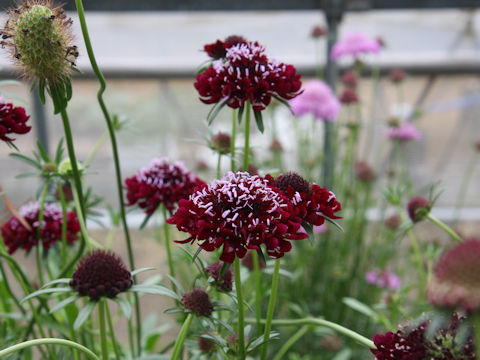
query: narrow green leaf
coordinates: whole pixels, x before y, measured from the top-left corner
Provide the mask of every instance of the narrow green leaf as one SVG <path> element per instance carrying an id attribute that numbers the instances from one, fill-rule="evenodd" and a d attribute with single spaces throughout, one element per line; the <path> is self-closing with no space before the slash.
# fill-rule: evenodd
<path id="1" fill-rule="evenodd" d="M 60 163 L 63 157 L 63 146 L 64 138 L 62 137 L 59 142 L 55 153 L 55 163 L 58 164 Z"/>
<path id="2" fill-rule="evenodd" d="M 182 309 L 178 307 L 174 307 L 166 309 L 162 312 L 165 314 L 172 314 L 176 313 L 183 312 L 183 309 Z"/>
<path id="3" fill-rule="evenodd" d="M 46 101 L 45 92 L 45 82 L 44 80 L 40 80 L 38 86 L 38 95 L 40 100 L 43 105 L 45 105 Z"/>
<path id="4" fill-rule="evenodd" d="M 229 268 L 230 268 L 231 264 L 224 262 L 220 270 L 219 278 L 221 278 L 225 275 Z"/>
<path id="5" fill-rule="evenodd" d="M 154 270 L 157 268 L 153 267 L 143 267 L 145 268 L 140 268 L 135 270 L 131 272 L 131 275 L 134 276 L 138 274 L 146 271 Z"/>
<path id="6" fill-rule="evenodd" d="M 47 283 L 42 286 L 42 289 L 56 284 L 67 284 L 73 279 L 69 278 L 62 278 L 58 279 L 51 281 Z"/>
<path id="7" fill-rule="evenodd" d="M 229 99 L 228 97 L 224 97 L 224 98 L 220 100 L 221 101 L 214 105 L 210 111 L 207 116 L 207 124 L 210 125 L 216 117 L 220 111 L 227 103 Z"/>
<path id="8" fill-rule="evenodd" d="M 33 177 L 38 177 L 41 175 L 37 173 L 21 173 L 23 174 L 19 174 L 14 177 L 17 179 L 19 179 Z"/>
<path id="9" fill-rule="evenodd" d="M 10 153 L 9 156 L 12 157 L 17 158 L 17 159 L 26 163 L 40 170 L 41 169 L 41 165 L 36 161 L 33 159 L 21 154 L 17 153 Z"/>
<path id="10" fill-rule="evenodd" d="M 341 231 L 344 232 L 344 230 L 342 226 L 340 225 L 334 220 L 324 215 L 322 215 L 326 220 L 327 221 L 332 224 L 336 227 Z"/>
<path id="11" fill-rule="evenodd" d="M 85 305 L 80 311 L 74 323 L 74 330 L 76 330 L 80 328 L 82 324 L 86 321 L 93 311 L 96 305 L 96 302 L 92 301 L 88 301 Z"/>
<path id="12" fill-rule="evenodd" d="M 179 291 L 182 296 L 185 292 L 183 287 L 179 281 L 175 278 L 169 275 L 167 275 L 170 280 L 176 287 Z"/>
<path id="13" fill-rule="evenodd" d="M 314 245 L 314 237 L 313 226 L 305 221 L 302 221 L 302 226 L 305 230 L 308 236 L 309 241 L 311 245 Z"/>
<path id="14" fill-rule="evenodd" d="M 143 221 L 142 222 L 139 228 L 139 230 L 140 230 L 144 229 L 152 215 L 155 213 L 153 211 L 151 214 L 147 214 Z"/>
<path id="15" fill-rule="evenodd" d="M 154 295 L 161 295 L 168 296 L 176 300 L 180 300 L 180 298 L 176 293 L 164 286 L 158 285 L 133 285 L 128 291 L 143 293 L 153 294 Z"/>
<path id="16" fill-rule="evenodd" d="M 196 262 L 195 261 L 202 250 L 202 249 L 200 246 L 196 251 L 192 258 L 192 262 Z"/>
<path id="17" fill-rule="evenodd" d="M 260 111 L 254 111 L 255 120 L 257 125 L 257 127 L 262 134 L 264 132 L 264 128 L 262 112 Z"/>
<path id="18" fill-rule="evenodd" d="M 287 108 L 294 117 L 295 115 L 295 114 L 292 109 L 288 101 L 278 96 L 274 95 L 273 97 L 285 106 L 287 107 Z"/>
<path id="19" fill-rule="evenodd" d="M 65 85 L 66 101 L 68 102 L 72 97 L 72 92 L 73 94 L 71 80 L 70 81 L 69 79 L 65 81 Z"/>
<path id="20" fill-rule="evenodd" d="M 255 339 L 250 342 L 248 346 L 248 351 L 251 351 L 267 342 L 272 340 L 275 339 L 279 339 L 279 333 L 275 332 L 270 332 L 269 337 L 266 339 L 264 339 L 264 335 L 262 335 Z"/>
<path id="21" fill-rule="evenodd" d="M 342 298 L 342 302 L 346 305 L 360 313 L 365 315 L 370 318 L 374 319 L 378 319 L 378 314 L 370 307 L 354 298 L 348 297 Z"/>
<path id="22" fill-rule="evenodd" d="M 22 303 L 30 299 L 44 294 L 53 293 L 59 293 L 72 292 L 72 289 L 70 288 L 49 288 L 45 289 L 42 289 L 34 292 L 29 295 L 21 300 L 21 304 Z"/>
<path id="23" fill-rule="evenodd" d="M 238 121 L 238 124 L 241 124 L 242 119 L 245 108 L 245 105 L 243 105 L 238 108 L 238 113 L 237 117 Z"/>
<path id="24" fill-rule="evenodd" d="M 50 309 L 49 313 L 53 313 L 63 308 L 71 303 L 76 301 L 80 296 L 76 294 L 75 294 L 64 300 L 60 302 Z"/>
<path id="25" fill-rule="evenodd" d="M 118 297 L 114 298 L 114 300 L 120 307 L 126 318 L 129 319 L 131 318 L 132 311 L 132 307 L 130 303 L 125 299 L 123 298 Z"/>

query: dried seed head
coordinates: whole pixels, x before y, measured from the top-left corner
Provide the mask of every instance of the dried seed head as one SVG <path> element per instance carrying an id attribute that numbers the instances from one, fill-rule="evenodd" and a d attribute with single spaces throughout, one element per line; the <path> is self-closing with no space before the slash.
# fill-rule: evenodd
<path id="1" fill-rule="evenodd" d="M 9 17 L 2 30 L 2 47 L 7 47 L 11 52 L 15 65 L 19 67 L 27 78 L 52 85 L 61 83 L 71 78 L 71 69 L 75 64 L 78 53 L 77 47 L 72 43 L 73 39 L 70 30 L 72 20 L 66 16 L 61 7 L 55 7 L 52 0 L 27 0 L 16 7 L 8 10 Z"/>

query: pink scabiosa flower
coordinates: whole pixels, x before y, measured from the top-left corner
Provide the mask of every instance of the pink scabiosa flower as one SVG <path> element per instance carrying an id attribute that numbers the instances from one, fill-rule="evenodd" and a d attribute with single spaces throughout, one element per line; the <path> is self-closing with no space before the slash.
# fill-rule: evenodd
<path id="1" fill-rule="evenodd" d="M 334 193 L 325 188 L 321 188 L 318 184 L 311 184 L 296 173 L 292 172 L 288 172 L 279 176 L 275 179 L 267 174 L 266 178 L 270 184 L 276 188 L 292 202 L 296 216 L 297 216 L 307 223 L 315 226 L 319 226 L 325 223 L 325 217 L 332 219 L 341 219 L 335 213 L 341 210 L 341 204 L 337 201 Z"/>
<path id="2" fill-rule="evenodd" d="M 390 81 L 396 84 L 400 83 L 405 79 L 406 75 L 405 71 L 404 71 L 401 69 L 394 69 L 390 71 L 389 76 Z"/>
<path id="3" fill-rule="evenodd" d="M 423 137 L 421 133 L 411 122 L 403 122 L 397 127 L 389 127 L 387 131 L 387 136 L 391 139 L 400 141 L 405 143 L 411 140 L 419 140 Z"/>
<path id="4" fill-rule="evenodd" d="M 209 294 L 204 290 L 199 288 L 196 288 L 191 291 L 184 294 L 181 300 L 184 305 L 184 308 L 191 311 L 199 316 L 206 316 L 206 317 L 210 316 L 214 309 L 212 304 L 210 298 Z"/>
<path id="5" fill-rule="evenodd" d="M 445 253 L 435 267 L 433 276 L 427 287 L 427 297 L 432 304 L 439 307 L 458 308 L 467 311 L 478 311 L 480 307 L 480 239 L 469 239 L 451 248 Z"/>
<path id="6" fill-rule="evenodd" d="M 74 273 L 70 282 L 70 286 L 76 290 L 82 296 L 87 296 L 93 300 L 97 300 L 101 297 L 105 296 L 111 298 L 116 297 L 119 293 L 124 292 L 131 288 L 133 284 L 132 276 L 121 259 L 114 253 L 102 250 L 96 250 L 91 253 L 86 255 L 79 263 Z"/>
<path id="7" fill-rule="evenodd" d="M 356 76 L 355 72 L 350 70 L 350 71 L 345 72 L 341 77 L 340 80 L 345 86 L 352 88 L 356 88 L 358 81 L 357 74 Z"/>
<path id="8" fill-rule="evenodd" d="M 399 290 L 401 283 L 401 279 L 395 274 L 387 270 L 374 269 L 366 273 L 365 280 L 370 284 L 375 285 L 381 288 L 384 288 L 392 290 Z"/>
<path id="9" fill-rule="evenodd" d="M 215 180 L 209 185 L 204 185 L 186 200 L 180 200 L 179 208 L 167 223 L 176 225 L 179 231 L 188 232 L 191 236 L 185 240 L 176 242 L 184 243 L 197 241 L 200 247 L 208 252 L 224 246 L 220 260 L 231 264 L 236 257 L 243 258 L 249 249 L 254 250 L 260 250 L 260 245 L 264 244 L 270 257 L 279 258 L 291 249 L 291 244 L 288 240 L 306 239 L 306 235 L 298 232 L 302 222 L 300 218 L 292 216 L 293 204 L 284 196 L 269 185 L 267 180 L 255 175 L 251 175 L 245 172 L 229 172 L 222 180 Z"/>
<path id="10" fill-rule="evenodd" d="M 137 204 L 140 208 L 144 209 L 147 214 L 152 214 L 161 203 L 171 212 L 175 211 L 175 207 L 179 200 L 187 198 L 194 190 L 198 186 L 205 183 L 186 169 L 182 162 L 171 163 L 165 158 L 154 158 L 151 162 L 149 167 L 142 168 L 136 175 L 126 179 L 125 182 L 127 189 L 127 199 L 129 205 Z"/>
<path id="11" fill-rule="evenodd" d="M 338 115 L 340 108 L 340 103 L 330 88 L 325 82 L 318 80 L 311 80 L 304 85 L 303 92 L 294 99 L 290 101 L 290 105 L 295 115 L 300 116 L 307 114 L 313 114 L 316 120 L 322 120 L 332 122 Z"/>
<path id="12" fill-rule="evenodd" d="M 368 38 L 365 34 L 358 32 L 348 34 L 340 40 L 333 46 L 331 54 L 331 58 L 334 60 L 338 59 L 344 56 L 352 56 L 356 57 L 361 54 L 372 53 L 376 54 L 380 51 L 381 47 L 378 41 L 374 39 Z"/>
<path id="13" fill-rule="evenodd" d="M 0 140 L 7 142 L 12 142 L 16 139 L 6 135 L 13 134 L 24 134 L 28 133 L 32 128 L 26 124 L 30 117 L 26 115 L 25 109 L 22 107 L 14 107 L 11 103 L 7 103 L 0 99 Z"/>
<path id="14" fill-rule="evenodd" d="M 31 227 L 31 231 L 24 227 L 17 218 L 13 217 L 5 224 L 2 226 L 1 231 L 4 242 L 7 247 L 10 254 L 14 253 L 19 248 L 29 250 L 34 246 L 38 245 L 39 238 L 37 236 L 39 231 L 42 246 L 47 250 L 56 242 L 62 239 L 62 222 L 63 224 L 62 211 L 54 203 L 48 203 L 44 205 L 43 220 L 39 228 L 40 203 L 36 202 L 31 202 L 22 206 L 19 210 L 19 215 L 23 217 Z M 75 212 L 69 211 L 67 214 L 67 241 L 71 243 L 77 240 L 80 229 L 80 225 Z"/>
<path id="15" fill-rule="evenodd" d="M 231 291 L 233 287 L 233 270 L 230 266 L 221 277 L 221 271 L 223 264 L 219 262 L 213 264 L 206 267 L 205 270 L 214 280 L 214 285 L 224 291 Z"/>
<path id="16" fill-rule="evenodd" d="M 345 105 L 349 105 L 353 104 L 358 103 L 359 99 L 357 94 L 355 90 L 352 88 L 348 88 L 344 89 L 339 98 L 341 103 Z"/>
<path id="17" fill-rule="evenodd" d="M 226 105 L 235 109 L 243 106 L 248 99 L 251 103 L 254 111 L 264 110 L 274 96 L 284 100 L 290 100 L 299 94 L 301 85 L 300 76 L 293 65 L 288 65 L 268 59 L 263 46 L 256 42 L 240 42 L 228 48 L 224 58 L 213 61 L 212 65 L 198 75 L 194 85 L 200 96 L 200 100 L 207 104 L 215 104 Z"/>

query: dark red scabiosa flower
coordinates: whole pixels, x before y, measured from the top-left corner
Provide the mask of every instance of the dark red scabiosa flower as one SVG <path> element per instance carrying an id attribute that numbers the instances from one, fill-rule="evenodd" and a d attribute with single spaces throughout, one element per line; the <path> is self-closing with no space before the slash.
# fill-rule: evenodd
<path id="1" fill-rule="evenodd" d="M 200 316 L 210 316 L 213 310 L 213 306 L 211 302 L 209 294 L 205 290 L 198 288 L 184 294 L 181 300 L 184 305 L 184 308 L 191 311 Z"/>
<path id="2" fill-rule="evenodd" d="M 353 104 L 358 102 L 359 100 L 358 96 L 356 92 L 353 88 L 348 88 L 344 89 L 339 98 L 340 102 L 345 105 L 348 105 Z"/>
<path id="3" fill-rule="evenodd" d="M 74 288 L 81 296 L 88 296 L 93 300 L 97 300 L 101 297 L 105 296 L 111 298 L 116 297 L 119 293 L 127 291 L 133 284 L 131 273 L 126 267 L 122 260 L 114 253 L 102 250 L 97 250 L 85 256 L 79 263 L 74 273 L 70 282 L 70 286 Z"/>
<path id="4" fill-rule="evenodd" d="M 10 254 L 14 253 L 19 248 L 29 250 L 38 244 L 38 234 L 40 207 L 39 202 L 31 202 L 26 204 L 19 209 L 19 215 L 23 217 L 31 227 L 31 231 L 24 227 L 17 218 L 13 217 L 5 224 L 2 226 L 1 231 L 4 242 L 7 247 Z M 54 203 L 48 203 L 44 205 L 43 220 L 41 225 L 40 236 L 43 248 L 48 250 L 54 243 L 62 239 L 62 222 L 63 224 L 62 211 Z M 71 243 L 77 240 L 80 227 L 76 213 L 72 211 L 68 211 L 66 215 L 67 217 L 67 241 Z"/>
<path id="5" fill-rule="evenodd" d="M 469 239 L 451 248 L 445 253 L 435 267 L 433 276 L 427 287 L 427 297 L 432 304 L 439 307 L 458 308 L 467 311 L 476 311 L 480 309 L 480 239 Z"/>
<path id="6" fill-rule="evenodd" d="M 473 340 L 471 334 L 467 334 L 467 338 L 461 343 L 462 339 L 456 337 L 459 327 L 466 319 L 454 313 L 449 323 L 438 328 L 432 336 L 427 336 L 428 327 L 431 323 L 430 319 L 412 328 L 401 328 L 396 333 L 388 332 L 385 334 L 377 334 L 372 338 L 377 349 L 371 349 L 377 360 L 474 360 L 475 356 Z"/>
<path id="7" fill-rule="evenodd" d="M 154 158 L 151 162 L 149 167 L 143 168 L 134 176 L 126 179 L 127 195 L 128 205 L 138 204 L 140 208 L 144 209 L 147 214 L 152 214 L 161 203 L 171 212 L 174 211 L 177 203 L 182 199 L 186 199 L 194 190 L 198 186 L 205 183 L 186 169 L 182 162 L 171 163 L 165 158 Z"/>
<path id="8" fill-rule="evenodd" d="M 207 354 L 211 353 L 216 350 L 217 345 L 214 341 L 208 338 L 205 338 L 200 336 L 198 339 L 198 347 L 202 353 Z M 204 333 L 207 334 L 209 333 Z"/>
<path id="9" fill-rule="evenodd" d="M 480 151 L 480 140 L 477 140 L 475 143 L 475 149 L 478 151 Z"/>
<path id="10" fill-rule="evenodd" d="M 401 69 L 394 69 L 389 73 L 389 77 L 390 81 L 396 84 L 398 84 L 402 82 L 405 79 L 406 75 L 405 71 L 404 71 Z"/>
<path id="11" fill-rule="evenodd" d="M 242 42 L 227 48 L 225 58 L 214 61 L 211 66 L 197 76 L 196 81 L 194 85 L 198 92 L 203 103 L 210 104 L 225 102 L 230 107 L 234 109 L 244 105 L 247 100 L 251 101 L 254 111 L 264 110 L 270 103 L 272 96 L 277 96 L 286 100 L 290 100 L 299 94 L 301 86 L 300 76 L 293 65 L 288 65 L 275 61 L 269 60 L 265 53 L 264 47 L 255 42 Z"/>
<path id="12" fill-rule="evenodd" d="M 210 142 L 210 147 L 214 150 L 221 154 L 226 154 L 230 152 L 231 148 L 231 136 L 226 133 L 220 132 L 215 135 L 212 138 Z"/>
<path id="13" fill-rule="evenodd" d="M 215 285 L 222 290 L 227 292 L 232 290 L 233 286 L 233 271 L 231 267 L 228 268 L 225 273 L 221 277 L 221 271 L 223 264 L 219 262 L 217 262 L 205 268 L 205 270 L 208 274 L 212 276 Z"/>
<path id="14" fill-rule="evenodd" d="M 314 38 L 319 38 L 325 36 L 327 33 L 328 32 L 326 27 L 324 26 L 317 25 L 313 27 L 311 31 L 311 37 Z"/>
<path id="15" fill-rule="evenodd" d="M 428 214 L 430 210 L 432 205 L 431 205 L 430 201 L 425 198 L 421 197 L 413 197 L 407 205 L 408 214 L 412 222 L 419 222 L 425 219 Z"/>
<path id="16" fill-rule="evenodd" d="M 292 215 L 293 211 L 293 204 L 283 195 L 268 185 L 268 181 L 256 175 L 252 176 L 245 172 L 229 173 L 221 180 L 214 180 L 209 186 L 205 185 L 186 200 L 181 200 L 177 212 L 166 223 L 177 225 L 178 230 L 190 233 L 190 237 L 180 243 L 194 242 L 196 240 L 201 248 L 207 251 L 212 251 L 223 246 L 222 254 L 220 260 L 231 264 L 236 256 L 240 258 L 244 257 L 248 249 L 259 250 L 260 245 L 264 244 L 270 257 L 279 258 L 291 249 L 291 244 L 288 240 L 303 239 L 307 237 L 305 233 L 297 233 L 301 225 L 301 219 Z"/>
<path id="17" fill-rule="evenodd" d="M 347 71 L 341 76 L 340 81 L 347 87 L 352 88 L 356 88 L 357 84 L 358 84 L 358 80 L 357 76 L 354 71 Z"/>
<path id="18" fill-rule="evenodd" d="M 235 35 L 231 35 L 225 39 L 225 41 L 218 40 L 214 43 L 208 44 L 204 46 L 204 50 L 208 56 L 215 60 L 221 59 L 225 57 L 227 52 L 227 49 L 234 45 L 241 43 L 246 42 L 246 39 L 241 36 Z"/>
<path id="19" fill-rule="evenodd" d="M 384 221 L 384 225 L 388 228 L 392 230 L 394 230 L 398 229 L 401 225 L 402 222 L 400 216 L 397 214 L 393 214 L 385 219 Z"/>
<path id="20" fill-rule="evenodd" d="M 246 267 L 251 271 L 255 270 L 254 269 L 253 255 L 252 252 L 247 252 L 247 253 L 243 259 L 242 258 L 241 264 Z M 265 264 L 259 259 L 258 263 L 259 265 L 259 269 L 263 269 L 265 266 Z"/>
<path id="21" fill-rule="evenodd" d="M 376 173 L 369 164 L 363 161 L 360 161 L 354 164 L 354 171 L 356 176 L 360 181 L 365 183 L 369 183 L 373 182 L 376 178 Z"/>
<path id="22" fill-rule="evenodd" d="M 334 214 L 341 210 L 341 204 L 337 201 L 334 193 L 316 184 L 311 184 L 296 173 L 289 172 L 280 176 L 275 179 L 268 175 L 266 177 L 270 184 L 276 188 L 291 201 L 295 210 L 295 215 L 299 216 L 302 220 L 312 225 L 319 226 L 325 223 L 325 217 L 333 219 L 338 219 L 342 218 Z"/>
<path id="23" fill-rule="evenodd" d="M 26 124 L 30 117 L 26 115 L 25 109 L 22 107 L 15 107 L 10 103 L 6 103 L 0 100 L 0 140 L 7 142 L 11 142 L 16 139 L 6 135 L 13 134 L 25 134 L 30 131 L 31 127 Z"/>

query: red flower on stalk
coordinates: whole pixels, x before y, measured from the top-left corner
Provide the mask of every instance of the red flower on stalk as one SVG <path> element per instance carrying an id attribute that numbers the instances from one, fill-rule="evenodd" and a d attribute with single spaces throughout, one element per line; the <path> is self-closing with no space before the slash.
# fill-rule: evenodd
<path id="1" fill-rule="evenodd" d="M 144 209 L 147 214 L 152 214 L 161 203 L 171 212 L 175 210 L 175 205 L 182 199 L 186 199 L 194 190 L 198 186 L 205 183 L 187 170 L 181 162 L 170 163 L 166 158 L 154 158 L 151 162 L 150 166 L 142 169 L 134 176 L 126 179 L 127 195 L 128 205 L 138 204 L 140 208 Z"/>
<path id="2" fill-rule="evenodd" d="M 204 50 L 207 54 L 207 55 L 215 60 L 223 58 L 226 56 L 227 50 L 230 47 L 239 43 L 246 42 L 246 39 L 241 36 L 231 35 L 225 39 L 225 41 L 218 40 L 214 43 L 204 45 Z"/>
<path id="3" fill-rule="evenodd" d="M 31 202 L 26 204 L 19 209 L 19 215 L 23 217 L 31 227 L 31 231 L 24 227 L 17 218 L 13 217 L 5 224 L 2 226 L 1 231 L 4 242 L 7 247 L 10 254 L 14 253 L 19 248 L 29 250 L 38 244 L 38 234 L 39 234 L 43 247 L 48 250 L 54 243 L 62 239 L 62 222 L 63 224 L 62 211 L 53 203 L 48 203 L 44 205 L 43 220 L 39 231 L 39 224 L 40 204 L 37 202 Z M 75 212 L 71 211 L 66 213 L 67 219 L 67 230 L 66 237 L 68 242 L 71 243 L 77 240 L 80 229 L 80 225 Z"/>
<path id="4" fill-rule="evenodd" d="M 197 76 L 196 81 L 194 85 L 200 96 L 200 100 L 207 104 L 225 102 L 231 108 L 240 108 L 248 99 L 252 104 L 254 111 L 264 110 L 270 103 L 272 96 L 277 96 L 286 100 L 292 99 L 300 93 L 301 84 L 300 77 L 293 65 L 287 65 L 267 58 L 264 47 L 256 42 L 240 42 L 228 48 L 224 57 L 213 62 L 211 66 Z"/>
<path id="5" fill-rule="evenodd" d="M 26 124 L 30 117 L 26 115 L 25 109 L 22 107 L 15 107 L 10 103 L 0 102 L 0 140 L 7 142 L 11 142 L 16 139 L 6 136 L 9 134 L 24 134 L 28 133 L 32 128 Z"/>
<path id="6" fill-rule="evenodd" d="M 334 214 L 341 210 L 341 204 L 337 201 L 334 193 L 325 188 L 321 188 L 318 184 L 311 184 L 296 173 L 289 172 L 280 176 L 275 179 L 268 174 L 266 178 L 271 186 L 278 188 L 291 202 L 295 210 L 295 215 L 299 217 L 304 221 L 312 225 L 319 226 L 325 223 L 325 217 L 332 219 L 338 219 L 342 218 Z"/>
<path id="7" fill-rule="evenodd" d="M 266 247 L 268 255 L 273 258 L 279 258 L 291 249 L 291 244 L 288 240 L 304 239 L 308 236 L 303 233 L 297 233 L 301 225 L 301 219 L 293 215 L 294 210 L 293 205 L 288 199 L 269 184 L 267 180 L 256 175 L 252 176 L 245 172 L 229 172 L 227 176 L 221 180 L 215 180 L 209 185 L 205 185 L 192 194 L 188 200 L 181 200 L 177 212 L 166 223 L 177 225 L 178 230 L 190 233 L 190 237 L 178 243 L 194 242 L 196 240 L 201 248 L 207 251 L 212 251 L 223 246 L 222 254 L 220 260 L 231 264 L 237 256 L 242 259 L 249 249 L 258 250 L 263 243 Z"/>

